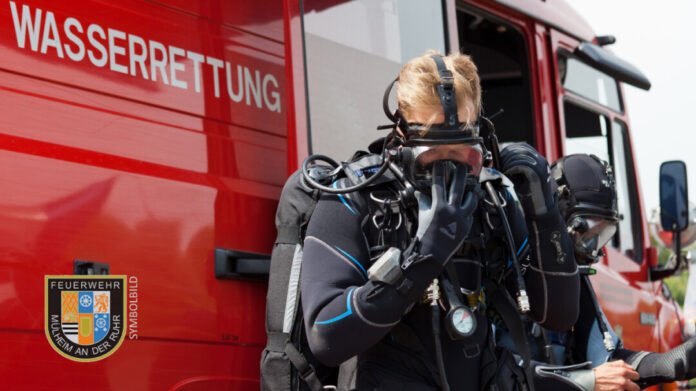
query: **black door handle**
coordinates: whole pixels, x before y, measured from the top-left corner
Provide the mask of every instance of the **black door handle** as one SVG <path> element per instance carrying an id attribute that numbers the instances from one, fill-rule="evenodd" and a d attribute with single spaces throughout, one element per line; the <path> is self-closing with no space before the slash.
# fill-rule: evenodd
<path id="1" fill-rule="evenodd" d="M 270 255 L 220 248 L 216 248 L 214 256 L 214 270 L 216 279 L 267 279 L 270 269 Z"/>

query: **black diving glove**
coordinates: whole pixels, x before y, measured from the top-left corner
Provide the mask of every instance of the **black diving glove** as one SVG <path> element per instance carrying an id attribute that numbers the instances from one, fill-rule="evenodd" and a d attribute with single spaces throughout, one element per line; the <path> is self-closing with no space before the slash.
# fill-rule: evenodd
<path id="1" fill-rule="evenodd" d="M 556 186 L 550 175 L 550 168 L 547 160 L 532 147 L 525 143 L 515 143 L 504 148 L 500 154 L 503 173 L 513 182 L 526 216 L 541 216 L 554 208 Z"/>
<path id="2" fill-rule="evenodd" d="M 642 387 L 663 383 L 667 383 L 680 380 L 688 380 L 696 377 L 696 338 L 692 338 L 675 348 L 663 354 L 655 353 L 649 353 L 641 358 L 641 352 L 626 360 L 627 363 L 635 367 L 631 361 L 639 361 L 636 369 L 640 376 L 638 383 Z"/>
<path id="3" fill-rule="evenodd" d="M 473 220 L 473 214 L 478 204 L 477 191 L 466 191 L 466 178 L 468 170 L 465 166 L 457 164 L 455 170 L 451 173 L 452 177 L 451 183 L 448 190 L 446 183 L 447 174 L 446 163 L 442 161 L 433 163 L 431 194 L 418 193 L 419 208 L 418 217 L 418 227 L 416 238 L 419 244 L 417 252 L 422 255 L 432 257 L 441 270 L 463 243 L 470 230 Z"/>

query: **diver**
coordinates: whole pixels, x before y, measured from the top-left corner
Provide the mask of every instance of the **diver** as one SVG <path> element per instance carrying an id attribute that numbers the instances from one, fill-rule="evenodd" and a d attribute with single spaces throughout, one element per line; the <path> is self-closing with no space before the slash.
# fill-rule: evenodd
<path id="1" fill-rule="evenodd" d="M 302 258 L 301 293 L 306 335 L 313 355 L 325 365 L 338 365 L 357 355 L 351 386 L 358 390 L 531 390 L 528 356 L 521 367 L 507 349 L 495 348 L 489 320 L 492 313 L 499 323 L 520 325 L 527 316 L 549 329 L 567 330 L 578 317 L 579 278 L 571 241 L 558 210 L 546 160 L 530 147 L 514 165 L 519 166 L 534 193 L 544 196 L 520 197 L 530 212 L 526 219 L 516 202 L 510 182 L 498 171 L 487 167 L 497 151 L 488 151 L 481 137 L 481 89 L 476 67 L 467 55 L 427 53 L 406 63 L 396 81 L 398 108 L 394 114 L 388 108 L 389 88 L 385 94 L 385 112 L 395 122 L 385 140 L 372 144 L 369 164 L 357 157 L 328 174 L 329 178 L 341 169 L 347 176 L 323 186 L 305 161 L 305 179 L 323 192 L 307 226 Z M 530 165 L 544 167 L 540 170 L 526 170 Z"/>
<path id="2" fill-rule="evenodd" d="M 535 359 L 552 364 L 567 365 L 561 372 L 554 366 L 539 365 L 535 367 L 536 390 L 555 389 L 553 383 L 560 376 L 574 382 L 577 390 L 636 390 L 661 383 L 690 379 L 696 377 L 696 339 L 691 339 L 667 353 L 639 352 L 626 349 L 609 324 L 598 302 L 589 279 L 592 264 L 598 262 L 603 253 L 603 248 L 615 234 L 619 219 L 614 179 L 611 167 L 605 162 L 593 155 L 575 154 L 560 159 L 551 166 L 552 176 L 558 187 L 560 208 L 574 243 L 575 257 L 581 271 L 580 315 L 571 332 L 552 332 L 538 326 L 532 326 L 530 330 L 537 348 L 534 352 Z M 498 341 L 502 344 L 510 346 L 510 342 Z"/>

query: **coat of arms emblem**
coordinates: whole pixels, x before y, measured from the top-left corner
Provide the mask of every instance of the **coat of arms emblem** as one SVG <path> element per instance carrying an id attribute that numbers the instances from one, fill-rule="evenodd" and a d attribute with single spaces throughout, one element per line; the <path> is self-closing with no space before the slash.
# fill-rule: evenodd
<path id="1" fill-rule="evenodd" d="M 67 358 L 76 361 L 94 361 L 102 359 L 113 353 L 121 344 L 125 336 L 126 314 L 125 308 L 126 276 L 46 276 L 46 298 L 45 304 L 46 310 L 45 331 L 49 342 L 56 351 Z"/>

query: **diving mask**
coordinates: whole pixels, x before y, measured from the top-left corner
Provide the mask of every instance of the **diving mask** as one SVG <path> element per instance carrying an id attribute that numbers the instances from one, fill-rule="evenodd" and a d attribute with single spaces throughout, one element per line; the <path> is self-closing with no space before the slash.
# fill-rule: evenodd
<path id="1" fill-rule="evenodd" d="M 389 93 L 398 80 L 393 81 L 386 90 L 383 99 L 384 112 L 394 124 L 377 127 L 380 129 L 392 128 L 400 144 L 398 149 L 392 152 L 399 157 L 395 161 L 400 167 L 406 180 L 417 190 L 429 192 L 432 184 L 432 164 L 438 161 L 447 162 L 446 169 L 448 179 L 459 167 L 466 169 L 470 176 L 478 176 L 484 163 L 485 150 L 479 132 L 481 121 L 481 115 L 473 121 L 460 121 L 454 88 L 454 76 L 447 68 L 441 55 L 431 55 L 437 67 L 440 81 L 435 87 L 442 104 L 443 122 L 428 124 L 407 121 L 398 108 L 393 114 L 389 108 Z"/>
<path id="2" fill-rule="evenodd" d="M 616 232 L 617 228 L 617 219 L 608 219 L 597 216 L 576 216 L 571 219 L 569 227 L 575 246 L 575 252 L 583 256 L 591 262 L 597 262 L 600 255 L 602 255 L 602 248 L 609 242 Z M 576 261 L 582 262 L 581 258 Z"/>
<path id="3" fill-rule="evenodd" d="M 448 163 L 449 171 L 453 171 L 458 164 L 466 168 L 471 176 L 478 176 L 483 166 L 483 154 L 481 146 L 477 144 L 468 144 L 460 143 L 458 144 L 424 145 L 417 145 L 404 148 L 410 156 L 404 162 L 404 170 L 407 178 L 415 188 L 424 191 L 429 191 L 432 181 L 432 164 L 438 161 L 444 161 Z"/>

